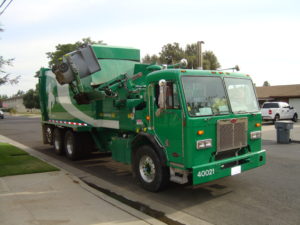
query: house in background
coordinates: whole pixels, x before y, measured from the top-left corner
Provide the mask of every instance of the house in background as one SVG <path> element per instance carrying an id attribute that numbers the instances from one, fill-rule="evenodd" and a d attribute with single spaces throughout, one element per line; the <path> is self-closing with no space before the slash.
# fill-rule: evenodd
<path id="1" fill-rule="evenodd" d="M 280 101 L 289 103 L 292 106 L 296 109 L 299 114 L 300 110 L 300 84 L 296 84 L 292 85 L 286 85 L 268 86 L 256 87 L 256 90 L 258 99 L 260 106 L 265 102 L 268 101 Z"/>
<path id="2" fill-rule="evenodd" d="M 23 104 L 23 96 L 15 96 L 17 97 L 13 97 L 6 99 L 2 100 L 2 107 L 5 108 L 9 108 L 14 109 L 18 112 L 27 112 L 27 110 Z"/>
<path id="3" fill-rule="evenodd" d="M 19 113 L 32 112 L 40 112 L 40 110 L 38 109 L 28 109 L 24 106 L 23 101 L 23 96 L 15 96 L 17 97 L 12 97 L 7 99 L 3 99 L 2 102 L 2 108 L 7 109 L 13 109 L 17 112 Z"/>

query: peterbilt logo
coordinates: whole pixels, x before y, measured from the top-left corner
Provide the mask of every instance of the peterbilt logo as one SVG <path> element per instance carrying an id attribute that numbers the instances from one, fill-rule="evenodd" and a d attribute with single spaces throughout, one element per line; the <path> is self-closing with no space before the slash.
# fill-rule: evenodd
<path id="1" fill-rule="evenodd" d="M 238 119 L 234 118 L 229 121 L 234 124 L 235 122 L 236 124 L 237 120 Z"/>

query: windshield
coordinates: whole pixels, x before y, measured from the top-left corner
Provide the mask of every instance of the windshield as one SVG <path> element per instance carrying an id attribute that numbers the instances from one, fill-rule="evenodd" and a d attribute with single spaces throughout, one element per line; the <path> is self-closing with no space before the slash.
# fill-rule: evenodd
<path id="1" fill-rule="evenodd" d="M 225 80 L 226 87 L 228 92 L 229 99 L 233 113 L 239 113 L 254 112 L 259 111 L 259 109 L 257 101 L 252 83 L 252 81 L 248 79 L 233 78 L 229 78 L 227 77 L 223 80 Z"/>
<path id="2" fill-rule="evenodd" d="M 182 79 L 183 87 L 188 111 L 190 116 L 204 116 L 213 115 L 228 114 L 229 112 L 228 104 L 226 98 L 224 87 L 221 78 L 219 77 L 183 76 Z"/>

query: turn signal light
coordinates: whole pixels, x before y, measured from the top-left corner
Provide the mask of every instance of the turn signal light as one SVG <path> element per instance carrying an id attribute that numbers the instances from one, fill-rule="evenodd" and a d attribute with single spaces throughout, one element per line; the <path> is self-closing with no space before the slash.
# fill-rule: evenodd
<path id="1" fill-rule="evenodd" d="M 197 133 L 199 135 L 203 135 L 204 134 L 204 130 L 198 130 Z"/>
<path id="2" fill-rule="evenodd" d="M 150 120 L 150 116 L 146 116 L 146 120 L 150 121 L 148 120 Z"/>
<path id="3" fill-rule="evenodd" d="M 255 126 L 257 127 L 261 127 L 261 123 L 256 123 Z"/>

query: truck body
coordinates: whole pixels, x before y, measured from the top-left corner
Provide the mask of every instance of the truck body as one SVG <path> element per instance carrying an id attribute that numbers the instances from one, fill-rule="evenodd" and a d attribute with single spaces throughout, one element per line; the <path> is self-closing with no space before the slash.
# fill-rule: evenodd
<path id="1" fill-rule="evenodd" d="M 238 174 L 265 164 L 266 154 L 262 148 L 261 137 L 261 116 L 251 78 L 245 74 L 214 71 L 184 69 L 177 65 L 162 66 L 153 64 L 144 64 L 140 62 L 140 53 L 138 49 L 107 46 L 93 45 L 92 49 L 101 69 L 89 75 L 66 84 L 56 78 L 61 74 L 46 68 L 41 68 L 39 76 L 39 85 L 44 143 L 53 144 L 55 151 L 59 154 L 64 154 L 71 159 L 77 159 L 95 147 L 100 152 L 111 152 L 114 160 L 131 165 L 134 176 L 144 189 L 152 191 L 157 191 L 165 187 L 169 181 L 183 184 L 190 181 L 193 185 L 197 185 L 224 177 Z"/>
<path id="2" fill-rule="evenodd" d="M 298 115 L 296 110 L 286 102 L 265 102 L 262 106 L 261 111 L 263 120 L 268 121 L 272 121 L 274 122 L 283 119 L 287 119 L 292 120 L 296 123 L 298 119 Z"/>

